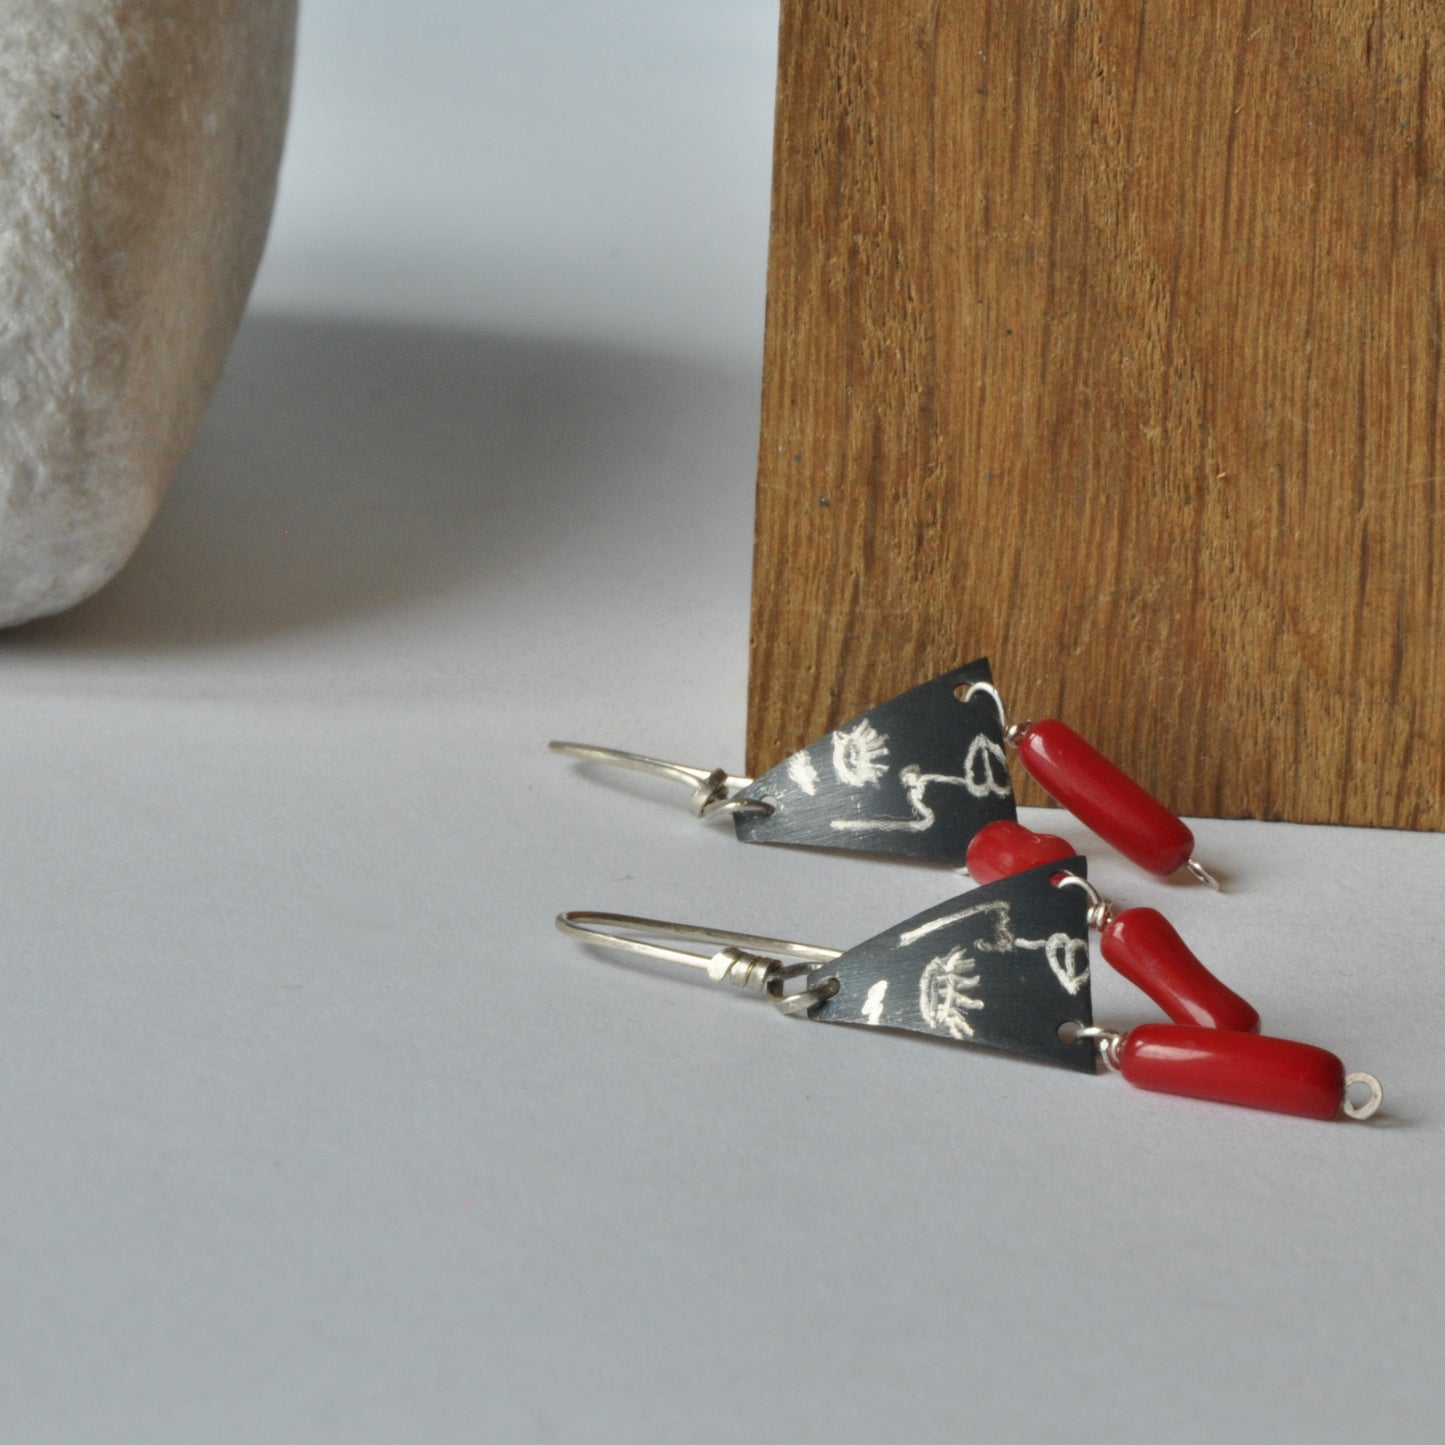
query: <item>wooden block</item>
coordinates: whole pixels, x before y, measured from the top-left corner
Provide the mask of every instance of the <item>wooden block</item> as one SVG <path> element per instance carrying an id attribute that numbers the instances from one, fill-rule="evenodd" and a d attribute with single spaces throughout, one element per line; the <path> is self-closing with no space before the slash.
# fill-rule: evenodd
<path id="1" fill-rule="evenodd" d="M 1445 815 L 1445 427 L 1442 417 L 1442 252 L 1445 248 L 1445 9 L 1401 0 L 1120 0 L 1110 5 L 1019 0 L 784 0 L 758 511 L 748 755 L 755 771 L 871 703 L 979 654 L 989 655 L 1015 717 L 1060 715 L 1181 812 L 1440 829 Z"/>

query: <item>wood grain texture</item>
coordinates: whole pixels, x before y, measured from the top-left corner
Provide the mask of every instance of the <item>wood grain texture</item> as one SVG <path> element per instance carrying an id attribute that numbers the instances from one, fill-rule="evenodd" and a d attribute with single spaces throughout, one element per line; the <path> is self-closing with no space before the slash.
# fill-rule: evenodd
<path id="1" fill-rule="evenodd" d="M 1445 5 L 1282 0 L 1056 0 L 784 0 L 754 590 L 748 765 L 757 771 L 870 703 L 985 652 L 1016 716 L 1062 716 L 1182 813 L 1428 828 L 1445 827 L 1445 552 L 1441 260 L 1445 230 Z"/>

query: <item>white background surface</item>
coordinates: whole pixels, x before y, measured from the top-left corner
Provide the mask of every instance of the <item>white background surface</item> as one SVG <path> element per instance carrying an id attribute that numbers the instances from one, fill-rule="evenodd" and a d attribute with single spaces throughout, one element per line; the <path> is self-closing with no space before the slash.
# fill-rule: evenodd
<path id="1" fill-rule="evenodd" d="M 846 946 L 936 901 L 955 881 L 927 869 L 743 847 L 687 816 L 680 788 L 588 773 L 542 750 L 558 734 L 741 768 L 752 484 L 757 421 L 776 13 L 772 3 L 311 4 L 306 5 L 294 129 L 268 262 L 217 399 L 162 515 L 128 571 L 90 605 L 0 641 L 8 784 L 0 793 L 5 959 L 0 975 L 0 1072 L 6 1189 L 0 1263 L 0 1437 L 23 1441 L 1278 1440 L 1439 1438 L 1442 1303 L 1441 838 L 1204 822 L 1199 853 L 1230 878 L 1226 896 L 1148 881 L 1099 848 L 1094 875 L 1121 902 L 1162 904 L 1207 961 L 1258 1005 L 1270 1030 L 1325 1044 L 1385 1081 L 1387 1110 L 1372 1126 L 1323 1125 L 1166 1098 L 996 1056 L 785 1021 L 755 1001 L 593 955 L 551 931 L 564 906 L 638 911 Z M 1099 969 L 1096 1015 L 1123 1026 L 1155 1016 L 1145 1000 Z"/>

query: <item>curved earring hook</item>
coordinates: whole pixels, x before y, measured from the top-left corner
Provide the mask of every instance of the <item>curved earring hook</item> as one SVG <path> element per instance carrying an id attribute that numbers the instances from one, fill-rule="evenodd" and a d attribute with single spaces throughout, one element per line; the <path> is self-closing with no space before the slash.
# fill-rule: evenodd
<path id="1" fill-rule="evenodd" d="M 832 977 L 806 989 L 788 992 L 786 984 L 812 972 L 815 964 L 832 962 L 841 956 L 841 951 L 769 937 L 606 912 L 575 910 L 557 915 L 557 929 L 588 944 L 636 954 L 705 971 L 714 982 L 722 982 L 767 996 L 783 1013 L 802 1013 L 837 993 L 838 981 Z M 720 945 L 712 955 L 703 955 L 653 942 L 651 937 Z M 783 962 L 766 954 L 780 954 L 799 962 Z"/>
<path id="2" fill-rule="evenodd" d="M 735 795 L 752 786 L 754 779 L 729 774 L 720 768 L 710 771 L 640 754 L 595 745 L 566 741 L 553 741 L 548 744 L 550 750 L 588 762 L 600 762 L 673 780 L 692 787 L 693 795 L 689 803 L 690 810 L 698 817 L 707 818 L 726 813 L 765 816 L 772 812 L 770 805 L 759 800 L 743 799 Z"/>

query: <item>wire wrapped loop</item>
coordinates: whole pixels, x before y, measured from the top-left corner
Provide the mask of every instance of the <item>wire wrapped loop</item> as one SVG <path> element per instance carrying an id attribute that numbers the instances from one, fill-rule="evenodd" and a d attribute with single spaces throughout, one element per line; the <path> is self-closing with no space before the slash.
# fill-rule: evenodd
<path id="1" fill-rule="evenodd" d="M 779 961 L 730 946 L 719 950 L 707 964 L 707 974 L 714 982 L 727 983 L 745 991 L 767 994 L 770 985 L 783 971 L 783 966 Z"/>
<path id="2" fill-rule="evenodd" d="M 1055 887 L 1073 886 L 1082 889 L 1088 898 L 1090 905 L 1087 915 L 1087 922 L 1092 929 L 1102 933 L 1112 920 L 1114 915 L 1113 907 L 1087 879 L 1070 872 L 1063 872 L 1051 880 Z"/>

